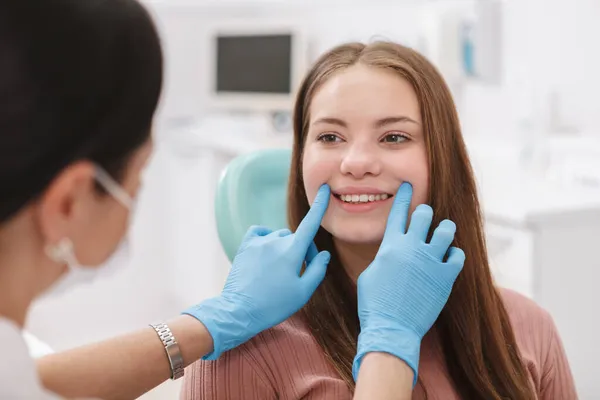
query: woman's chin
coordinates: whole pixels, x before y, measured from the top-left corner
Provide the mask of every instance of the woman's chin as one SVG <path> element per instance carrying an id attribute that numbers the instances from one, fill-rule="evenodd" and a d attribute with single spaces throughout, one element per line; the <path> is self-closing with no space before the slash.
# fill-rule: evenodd
<path id="1" fill-rule="evenodd" d="M 360 231 L 342 231 L 340 232 L 330 232 L 337 242 L 338 241 L 343 242 L 348 244 L 360 246 L 361 245 L 379 245 L 383 238 L 383 233 L 376 232 L 372 231 L 370 232 Z"/>

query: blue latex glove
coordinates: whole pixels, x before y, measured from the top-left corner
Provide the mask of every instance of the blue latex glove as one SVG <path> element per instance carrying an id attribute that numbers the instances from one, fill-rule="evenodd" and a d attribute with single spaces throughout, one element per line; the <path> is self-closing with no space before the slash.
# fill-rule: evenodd
<path id="1" fill-rule="evenodd" d="M 373 262 L 359 277 L 357 283 L 358 308 L 361 330 L 358 341 L 357 354 L 353 364 L 353 376 L 356 381 L 362 357 L 369 352 L 384 352 L 392 354 L 405 361 L 414 370 L 414 384 L 417 380 L 421 341 L 438 317 L 447 301 L 454 283 L 464 264 L 465 256 L 463 250 L 453 247 L 449 248 L 454 238 L 456 227 L 452 221 L 443 220 L 434 232 L 430 244 L 426 242 L 433 216 L 432 208 L 427 205 L 419 205 L 413 213 L 408 230 L 406 228 L 413 187 L 408 183 L 403 183 L 397 193 L 388 219 L 382 244 Z M 447 253 L 447 261 L 442 261 Z"/>
<path id="2" fill-rule="evenodd" d="M 223 353 L 245 342 L 262 331 L 282 322 L 295 313 L 306 304 L 325 276 L 330 254 L 325 251 L 319 253 L 313 241 L 329 203 L 330 193 L 330 186 L 323 185 L 320 189 L 309 211 L 294 234 L 286 229 L 273 232 L 265 227 L 250 227 L 238 251 L 221 295 L 207 300 L 183 312 L 196 318 L 204 324 L 211 335 L 214 343 L 213 351 L 202 359 L 215 360 Z M 304 273 L 299 276 L 305 260 L 308 265 Z"/>

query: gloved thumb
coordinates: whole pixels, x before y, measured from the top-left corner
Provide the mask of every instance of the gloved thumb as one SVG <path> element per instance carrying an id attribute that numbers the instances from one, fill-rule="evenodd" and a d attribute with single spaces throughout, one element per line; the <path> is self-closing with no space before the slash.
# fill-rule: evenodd
<path id="1" fill-rule="evenodd" d="M 325 277 L 327 269 L 331 256 L 328 251 L 322 251 L 316 255 L 308 265 L 301 278 L 302 283 L 307 293 L 311 296 Z"/>

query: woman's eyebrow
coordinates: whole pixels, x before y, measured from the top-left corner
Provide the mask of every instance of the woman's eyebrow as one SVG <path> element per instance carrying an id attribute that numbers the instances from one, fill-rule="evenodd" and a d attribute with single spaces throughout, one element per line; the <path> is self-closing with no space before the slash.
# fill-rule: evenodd
<path id="1" fill-rule="evenodd" d="M 347 127 L 347 123 L 344 121 L 338 118 L 332 117 L 323 117 L 315 120 L 312 124 L 313 125 L 324 124 L 337 125 L 343 127 Z"/>
<path id="2" fill-rule="evenodd" d="M 373 124 L 377 128 L 381 128 L 391 124 L 398 123 L 406 123 L 406 122 L 418 125 L 420 124 L 415 120 L 407 116 L 391 116 L 393 117 L 388 117 L 378 120 Z"/>
<path id="3" fill-rule="evenodd" d="M 411 123 L 416 125 L 420 125 L 417 121 L 407 116 L 390 116 L 378 120 L 373 123 L 375 128 L 380 128 L 396 123 Z M 333 125 L 337 125 L 343 127 L 347 127 L 348 125 L 345 121 L 339 118 L 333 117 L 322 117 L 315 120 L 311 125 L 326 124 Z"/>

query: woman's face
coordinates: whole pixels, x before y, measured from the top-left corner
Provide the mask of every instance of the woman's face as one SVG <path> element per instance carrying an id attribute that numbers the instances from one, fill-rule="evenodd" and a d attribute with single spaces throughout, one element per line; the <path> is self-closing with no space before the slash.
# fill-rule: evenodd
<path id="1" fill-rule="evenodd" d="M 302 162 L 304 183 L 309 202 L 313 201 L 320 186 L 326 182 L 330 187 L 333 195 L 321 225 L 337 239 L 349 243 L 377 243 L 382 240 L 389 212 L 395 195 L 400 185 L 406 180 L 414 186 L 410 213 L 419 204 L 427 202 L 429 177 L 427 156 L 419 106 L 415 91 L 409 83 L 394 72 L 360 65 L 355 65 L 333 75 L 316 91 L 309 110 L 310 118 Z"/>

